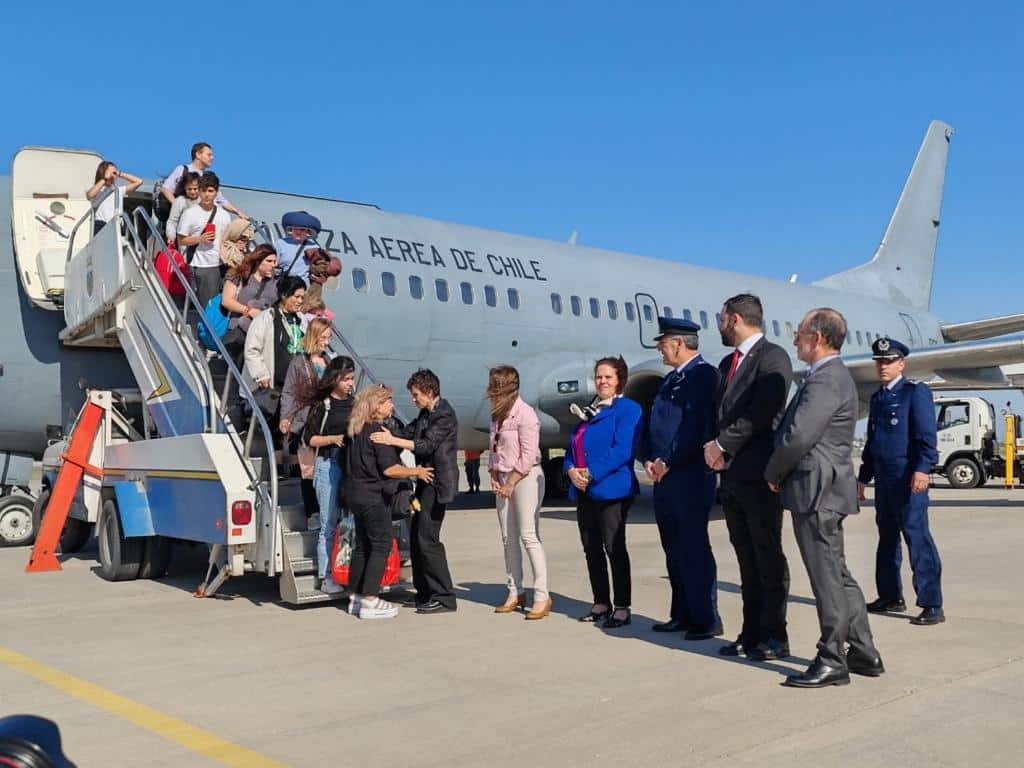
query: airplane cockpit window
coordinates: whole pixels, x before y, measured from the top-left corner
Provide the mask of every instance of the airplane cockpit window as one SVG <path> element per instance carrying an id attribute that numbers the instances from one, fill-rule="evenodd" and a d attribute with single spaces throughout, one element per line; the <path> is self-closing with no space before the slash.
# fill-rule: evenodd
<path id="1" fill-rule="evenodd" d="M 785 330 L 787 338 L 793 338 L 793 327 L 791 321 L 785 321 Z"/>
<path id="2" fill-rule="evenodd" d="M 520 297 L 517 289 L 513 288 L 509 288 L 507 292 L 509 307 L 514 310 L 518 310 L 520 307 Z"/>
<path id="3" fill-rule="evenodd" d="M 381 275 L 381 284 L 384 295 L 389 296 L 395 296 L 397 291 L 396 279 L 394 274 L 389 272 L 383 272 Z"/>
<path id="4" fill-rule="evenodd" d="M 367 293 L 368 288 L 366 272 L 360 268 L 356 268 L 352 270 L 352 275 L 353 287 L 356 292 Z"/>
<path id="5" fill-rule="evenodd" d="M 617 303 L 613 300 L 608 300 L 607 305 L 609 319 L 616 320 L 618 316 L 618 312 Z"/>
<path id="6" fill-rule="evenodd" d="M 626 302 L 624 305 L 625 311 L 625 315 L 628 322 L 633 322 L 635 319 L 635 313 L 634 306 L 632 302 Z"/>
<path id="7" fill-rule="evenodd" d="M 435 290 L 437 298 L 440 302 L 447 302 L 449 299 L 449 290 L 447 281 L 443 279 L 435 279 Z"/>
<path id="8" fill-rule="evenodd" d="M 860 332 L 859 330 L 855 332 L 856 338 L 856 342 L 858 346 L 862 346 L 863 344 L 863 340 L 861 330 Z"/>
<path id="9" fill-rule="evenodd" d="M 562 300 L 560 294 L 556 293 L 552 293 L 550 296 L 552 309 L 555 314 L 562 314 L 563 309 Z"/>
<path id="10" fill-rule="evenodd" d="M 779 322 L 776 320 L 772 320 L 771 324 L 775 337 L 779 337 L 781 335 Z"/>
<path id="11" fill-rule="evenodd" d="M 490 307 L 497 307 L 497 300 L 496 291 L 494 287 L 490 285 L 486 285 L 484 288 L 485 303 Z"/>
<path id="12" fill-rule="evenodd" d="M 644 320 L 649 323 L 654 323 L 653 310 L 649 304 L 644 304 L 643 309 L 642 307 Z"/>
<path id="13" fill-rule="evenodd" d="M 591 314 L 593 318 L 599 318 L 600 314 L 600 303 L 598 299 L 594 298 L 590 298 L 589 301 L 590 314 Z"/>
<path id="14" fill-rule="evenodd" d="M 582 304 L 581 299 L 577 296 L 574 295 L 570 297 L 570 301 L 571 311 L 574 316 L 580 316 L 582 309 Z"/>
<path id="15" fill-rule="evenodd" d="M 663 317 L 670 318 L 674 317 L 673 313 L 670 307 L 666 305 L 666 306 L 662 307 L 662 313 Z"/>
<path id="16" fill-rule="evenodd" d="M 708 317 L 707 312 L 703 310 L 699 312 L 700 323 L 702 328 L 707 329 L 708 327 Z"/>
<path id="17" fill-rule="evenodd" d="M 692 321 L 692 313 L 690 309 L 685 309 L 684 307 L 683 312 L 683 317 L 684 319 Z"/>
<path id="18" fill-rule="evenodd" d="M 460 290 L 463 303 L 467 305 L 473 304 L 474 298 L 472 285 L 467 282 L 462 282 L 460 285 Z"/>
<path id="19" fill-rule="evenodd" d="M 423 298 L 423 286 L 422 279 L 418 276 L 413 275 L 409 277 L 409 287 L 410 295 L 413 299 L 420 300 Z"/>

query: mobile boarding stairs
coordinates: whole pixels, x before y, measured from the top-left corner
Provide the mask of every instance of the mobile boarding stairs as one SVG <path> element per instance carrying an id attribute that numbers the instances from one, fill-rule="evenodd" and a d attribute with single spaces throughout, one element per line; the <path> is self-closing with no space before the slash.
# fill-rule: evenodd
<path id="1" fill-rule="evenodd" d="M 118 200 L 118 215 L 82 246 L 81 227 L 93 228 L 91 211 L 80 217 L 69 239 L 63 294 L 66 327 L 59 336 L 64 345 L 78 347 L 121 347 L 138 384 L 137 392 L 91 390 L 62 454 L 58 478 L 44 501 L 46 512 L 27 571 L 60 569 L 55 554 L 63 533 L 67 545 L 68 527 L 96 523 L 101 574 L 110 581 L 160 577 L 166 573 L 173 539 L 210 545 L 210 566 L 196 596 L 211 596 L 230 577 L 252 572 L 279 577 L 281 600 L 294 604 L 330 601 L 340 596 L 319 591 L 316 556 L 317 531 L 309 531 L 297 480 L 278 477 L 270 428 L 245 381 L 218 338 L 216 353 L 208 353 L 196 340 L 192 325 L 206 320 L 198 299 L 176 265 L 171 266 L 187 292 L 177 305 L 154 269 L 154 257 L 167 246 L 143 207 L 126 214 Z M 335 339 L 358 364 L 357 388 L 375 379 L 342 335 L 335 330 Z"/>

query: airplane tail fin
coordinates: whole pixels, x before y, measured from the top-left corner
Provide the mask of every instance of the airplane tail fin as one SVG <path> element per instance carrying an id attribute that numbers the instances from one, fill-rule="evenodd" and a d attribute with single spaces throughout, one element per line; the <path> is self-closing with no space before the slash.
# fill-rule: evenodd
<path id="1" fill-rule="evenodd" d="M 872 296 L 892 303 L 926 310 L 930 304 L 935 252 L 937 242 L 943 187 L 949 144 L 954 131 L 949 125 L 936 120 L 931 122 L 878 249 L 871 260 L 859 266 L 821 279 L 815 285 Z"/>

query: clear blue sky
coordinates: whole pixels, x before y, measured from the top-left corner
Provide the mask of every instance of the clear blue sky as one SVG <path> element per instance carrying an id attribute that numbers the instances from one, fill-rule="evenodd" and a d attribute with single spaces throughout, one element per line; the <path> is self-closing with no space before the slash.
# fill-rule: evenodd
<path id="1" fill-rule="evenodd" d="M 1021 254 L 1024 3 L 858 3 L 843 11 L 828 3 L 718 3 L 710 10 L 691 3 L 520 2 L 500 10 L 488 3 L 253 3 L 229 10 L 227 3 L 170 2 L 128 5 L 16 1 L 2 12 L 5 117 L 0 123 L 0 152 L 8 159 L 24 143 L 94 147 L 136 174 L 151 177 L 186 159 L 188 145 L 201 138 L 215 145 L 217 170 L 226 182 L 375 202 L 385 208 L 560 240 L 577 228 L 581 243 L 785 278 L 796 271 L 803 282 L 866 260 L 877 244 L 930 119 L 941 118 L 956 127 L 947 178 L 933 308 L 951 321 L 1021 311 Z"/>

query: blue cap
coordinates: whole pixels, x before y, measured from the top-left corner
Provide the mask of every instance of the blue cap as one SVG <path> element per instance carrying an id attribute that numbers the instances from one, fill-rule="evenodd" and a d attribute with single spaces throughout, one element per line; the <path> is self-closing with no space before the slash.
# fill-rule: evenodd
<path id="1" fill-rule="evenodd" d="M 899 358 L 903 358 L 909 355 L 910 350 L 906 345 L 899 341 L 888 337 L 884 337 L 876 340 L 872 345 L 873 358 L 877 360 L 891 360 Z"/>
<path id="2" fill-rule="evenodd" d="M 293 227 L 304 228 L 319 234 L 322 228 L 320 220 L 314 216 L 305 211 L 292 211 L 284 214 L 282 218 L 282 227 L 286 230 Z"/>
<path id="3" fill-rule="evenodd" d="M 698 335 L 701 327 L 693 321 L 680 318 L 669 318 L 658 316 L 659 335 L 655 337 L 655 341 L 669 336 Z"/>

